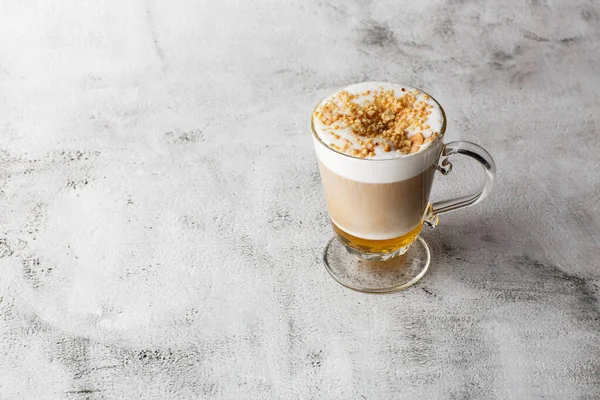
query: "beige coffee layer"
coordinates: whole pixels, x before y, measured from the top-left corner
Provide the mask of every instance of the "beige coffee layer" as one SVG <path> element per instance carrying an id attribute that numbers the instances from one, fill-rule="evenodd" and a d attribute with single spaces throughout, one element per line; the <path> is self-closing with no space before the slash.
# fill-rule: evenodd
<path id="1" fill-rule="evenodd" d="M 382 240 L 402 236 L 410 231 L 420 224 L 427 205 L 434 175 L 435 169 L 430 167 L 423 172 L 409 179 L 391 183 L 377 184 L 360 182 L 347 179 L 334 173 L 319 161 L 319 166 L 329 213 L 334 223 L 351 235 L 372 240 Z"/>

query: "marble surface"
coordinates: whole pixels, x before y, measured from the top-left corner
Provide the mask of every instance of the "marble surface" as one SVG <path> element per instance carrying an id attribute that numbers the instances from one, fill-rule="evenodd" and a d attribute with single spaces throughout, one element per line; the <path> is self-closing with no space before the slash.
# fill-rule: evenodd
<path id="1" fill-rule="evenodd" d="M 7 0 L 0 7 L 0 399 L 273 399 L 313 398 L 600 399 L 600 3 L 592 1 L 331 1 L 99 1 L 27 2 Z M 344 289 L 330 278 L 320 262 L 322 247 L 331 234 L 308 128 L 308 117 L 314 103 L 338 87 L 363 80 L 392 80 L 424 88 L 443 104 L 449 117 L 449 138 L 475 141 L 491 151 L 498 165 L 497 185 L 488 200 L 474 207 L 443 216 L 439 228 L 423 233 L 432 248 L 433 266 L 418 286 L 392 295 L 367 295 Z M 472 162 L 457 159 L 451 176 L 436 178 L 433 200 L 465 192 L 481 178 Z"/>

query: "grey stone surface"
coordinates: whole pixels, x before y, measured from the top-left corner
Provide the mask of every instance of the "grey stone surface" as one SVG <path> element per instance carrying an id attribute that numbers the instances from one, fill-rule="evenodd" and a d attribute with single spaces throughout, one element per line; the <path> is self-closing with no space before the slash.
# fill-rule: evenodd
<path id="1" fill-rule="evenodd" d="M 482 1 L 369 1 L 207 2 L 181 1 L 24 2 L 7 0 L 0 7 L 0 399 L 192 399 L 347 398 L 556 399 L 600 397 L 600 131 L 600 5 L 593 1 L 486 2 Z M 394 80 L 426 89 L 443 104 L 449 117 L 449 137 L 479 142 L 493 154 L 498 166 L 497 187 L 483 204 L 442 217 L 439 229 L 423 233 L 433 249 L 433 266 L 418 286 L 392 295 L 366 295 L 346 290 L 331 279 L 320 262 L 322 247 L 330 235 L 307 119 L 314 103 L 337 87 L 363 80 Z M 436 178 L 433 200 L 465 192 L 481 177 L 472 162 L 457 160 L 452 176 Z"/>

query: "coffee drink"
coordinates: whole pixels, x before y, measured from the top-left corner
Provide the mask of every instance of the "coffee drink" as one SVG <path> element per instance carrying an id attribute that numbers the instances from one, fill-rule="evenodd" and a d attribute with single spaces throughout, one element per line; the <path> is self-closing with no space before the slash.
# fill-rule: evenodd
<path id="1" fill-rule="evenodd" d="M 311 129 L 327 206 L 335 237 L 329 240 L 323 253 L 323 262 L 327 270 L 337 282 L 353 290 L 371 293 L 382 293 L 405 289 L 422 279 L 431 263 L 431 254 L 425 239 L 420 234 L 423 224 L 434 227 L 439 223 L 439 215 L 477 204 L 489 194 L 495 177 L 495 161 L 485 149 L 472 142 L 463 141 L 443 142 L 446 125 L 445 113 L 437 101 L 421 90 L 397 84 L 384 82 L 367 82 L 349 86 L 336 92 L 319 103 L 312 114 Z M 430 203 L 429 198 L 435 172 L 439 171 L 446 176 L 453 167 L 448 157 L 461 155 L 479 162 L 485 173 L 485 179 L 478 189 L 466 195 Z"/>
<path id="2" fill-rule="evenodd" d="M 429 196 L 437 163 L 443 146 L 441 138 L 445 129 L 445 117 L 439 104 L 424 92 L 405 86 L 387 83 L 367 82 L 348 87 L 327 98 L 316 107 L 312 120 L 313 138 L 329 214 L 334 230 L 342 243 L 359 254 L 402 254 L 419 234 L 428 205 Z"/>

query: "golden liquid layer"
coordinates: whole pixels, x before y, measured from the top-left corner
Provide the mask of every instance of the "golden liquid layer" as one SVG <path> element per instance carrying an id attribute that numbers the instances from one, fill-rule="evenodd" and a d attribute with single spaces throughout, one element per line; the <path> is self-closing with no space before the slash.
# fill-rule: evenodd
<path id="1" fill-rule="evenodd" d="M 366 239 L 354 236 L 346 232 L 339 227 L 332 221 L 331 223 L 335 232 L 343 243 L 348 246 L 358 250 L 364 253 L 391 253 L 399 249 L 410 245 L 416 238 L 424 225 L 420 224 L 408 233 L 399 237 L 381 240 L 376 240 Z"/>

